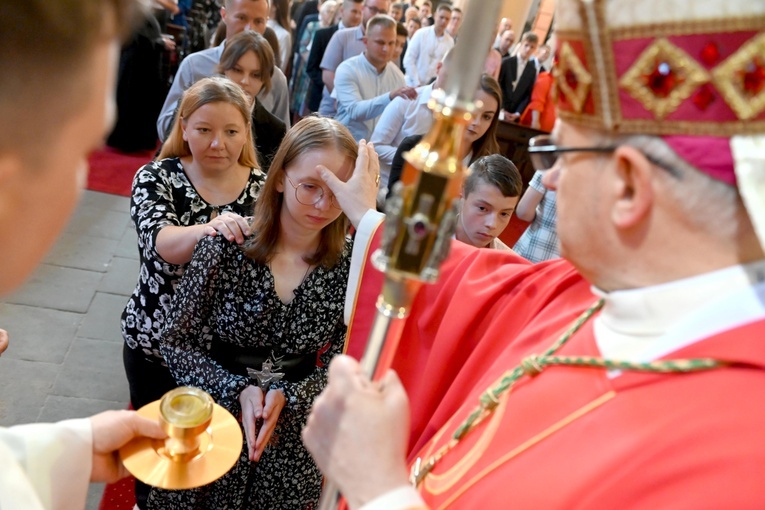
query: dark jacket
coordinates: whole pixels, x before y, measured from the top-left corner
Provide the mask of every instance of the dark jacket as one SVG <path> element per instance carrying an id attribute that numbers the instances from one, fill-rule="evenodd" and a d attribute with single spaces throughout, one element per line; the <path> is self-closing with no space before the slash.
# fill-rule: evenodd
<path id="1" fill-rule="evenodd" d="M 503 59 L 501 64 L 499 76 L 499 83 L 502 91 L 503 101 L 502 108 L 508 112 L 513 113 L 522 113 L 530 101 L 531 95 L 536 78 L 536 67 L 535 62 L 531 57 L 525 67 L 523 72 L 514 90 L 512 85 L 516 78 L 517 70 L 517 56 L 511 56 Z"/>
<path id="2" fill-rule="evenodd" d="M 339 29 L 337 24 L 330 27 L 320 29 L 315 32 L 309 56 L 306 65 L 306 71 L 311 81 L 307 95 L 307 103 L 309 111 L 314 112 L 318 111 L 321 101 L 324 84 L 322 78 L 322 70 L 320 65 L 327 47 L 332 36 Z"/>
<path id="3" fill-rule="evenodd" d="M 259 162 L 263 171 L 267 172 L 273 158 L 280 144 L 286 133 L 286 127 L 283 121 L 265 109 L 261 103 L 257 102 L 253 108 L 252 117 L 252 132 Z"/>

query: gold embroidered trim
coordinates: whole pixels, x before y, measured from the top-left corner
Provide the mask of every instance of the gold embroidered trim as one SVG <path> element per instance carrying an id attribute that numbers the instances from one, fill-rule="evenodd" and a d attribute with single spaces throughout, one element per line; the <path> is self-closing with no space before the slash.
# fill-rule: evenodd
<path id="1" fill-rule="evenodd" d="M 700 85 L 710 80 L 709 73 L 685 52 L 662 37 L 656 40 L 647 47 L 622 77 L 619 81 L 619 85 L 657 117 L 662 119 L 677 109 L 684 100 L 688 99 Z M 644 82 L 645 76 L 653 73 L 657 65 L 668 65 L 668 71 L 674 73 L 677 77 L 678 82 L 666 97 L 660 97 Z"/>
<path id="2" fill-rule="evenodd" d="M 592 82 L 592 76 L 586 69 L 568 42 L 563 42 L 560 51 L 559 64 L 554 71 L 554 75 L 557 85 L 556 89 L 560 91 L 572 105 L 577 112 L 581 113 L 588 96 Z M 571 72 L 576 78 L 577 84 L 575 89 L 571 87 L 566 78 L 567 72 Z"/>
<path id="3" fill-rule="evenodd" d="M 722 63 L 712 70 L 712 80 L 715 85 L 727 103 L 740 119 L 747 120 L 754 118 L 765 110 L 765 88 L 754 96 L 749 96 L 743 88 L 743 80 L 741 75 L 756 58 L 765 63 L 765 32 L 748 41 Z"/>
<path id="4" fill-rule="evenodd" d="M 618 394 L 612 390 L 585 405 L 518 446 L 495 461 L 463 485 L 442 504 L 437 508 L 444 509 L 451 505 L 461 496 L 474 485 L 493 471 L 565 427 L 582 417 L 600 407 L 612 399 Z"/>
<path id="5" fill-rule="evenodd" d="M 729 122 L 711 121 L 707 122 L 691 121 L 668 121 L 648 119 L 638 119 L 634 120 L 620 119 L 613 131 L 626 134 L 635 133 L 641 134 L 668 135 L 709 136 L 729 137 L 737 134 L 756 133 L 765 133 L 765 119 L 747 122 L 734 120 Z M 577 114 L 573 112 L 559 110 L 558 117 L 569 123 L 595 129 L 605 129 L 602 121 L 596 117 Z"/>
<path id="6" fill-rule="evenodd" d="M 640 38 L 653 38 L 702 34 L 708 33 L 712 35 L 718 33 L 745 31 L 760 31 L 765 25 L 765 16 L 753 16 L 744 18 L 695 20 L 685 20 L 676 22 L 635 26 L 620 27 L 610 29 L 612 40 L 626 40 Z"/>
<path id="7" fill-rule="evenodd" d="M 499 404 L 493 411 L 491 418 L 486 427 L 477 441 L 470 449 L 467 454 L 446 471 L 436 474 L 431 471 L 423 481 L 423 487 L 430 493 L 436 495 L 440 494 L 452 488 L 455 484 L 461 480 L 470 468 L 472 468 L 485 452 L 494 438 L 502 418 L 505 414 L 508 397 L 513 393 L 511 391 L 500 396 Z"/>
<path id="8" fill-rule="evenodd" d="M 615 64 L 612 52 L 613 43 L 611 35 L 607 28 L 607 12 L 606 14 L 608 0 L 596 0 L 594 6 L 597 25 L 602 29 L 600 41 L 596 43 L 590 40 L 592 45 L 590 49 L 594 57 L 594 51 L 601 52 L 605 68 L 605 78 L 608 88 L 604 91 L 600 89 L 599 84 L 595 89 L 595 93 L 599 95 L 604 94 L 611 114 L 611 125 L 605 127 L 612 129 L 619 124 L 621 118 L 622 118 L 621 105 L 618 94 L 608 92 L 618 90 Z M 605 125 L 607 120 L 602 111 L 597 110 Z M 602 97 L 599 101 L 603 101 Z"/>
<path id="9" fill-rule="evenodd" d="M 586 127 L 611 130 L 624 133 L 649 133 L 659 135 L 681 134 L 686 135 L 727 137 L 739 134 L 765 133 L 765 119 L 755 119 L 765 111 L 765 96 L 758 94 L 753 98 L 741 94 L 737 100 L 732 84 L 720 85 L 726 78 L 730 82 L 735 76 L 721 72 L 717 79 L 684 51 L 686 58 L 708 74 L 708 78 L 741 120 L 725 122 L 716 121 L 680 120 L 667 121 L 659 115 L 654 119 L 623 119 L 618 90 L 619 84 L 615 66 L 612 42 L 638 38 L 654 38 L 701 34 L 713 35 L 727 32 L 762 31 L 765 26 L 765 16 L 760 15 L 730 19 L 683 20 L 676 22 L 612 28 L 606 28 L 606 0 L 594 0 L 595 23 L 603 29 L 597 42 L 592 41 L 585 9 L 580 6 L 581 30 L 570 29 L 558 31 L 559 42 L 578 41 L 583 45 L 586 64 L 592 77 L 590 92 L 594 106 L 594 114 L 559 109 L 558 115 L 562 120 Z M 609 89 L 603 92 L 595 57 L 597 52 L 602 61 Z M 665 116 L 698 90 L 698 86 L 675 106 L 667 102 Z M 613 125 L 607 127 L 603 109 L 605 104 L 609 108 Z M 740 101 L 740 97 L 747 97 L 748 107 Z M 758 40 L 765 35 L 760 33 L 752 40 Z M 765 49 L 759 48 L 759 55 L 765 54 Z M 745 43 L 739 51 L 743 50 L 749 43 Z"/>

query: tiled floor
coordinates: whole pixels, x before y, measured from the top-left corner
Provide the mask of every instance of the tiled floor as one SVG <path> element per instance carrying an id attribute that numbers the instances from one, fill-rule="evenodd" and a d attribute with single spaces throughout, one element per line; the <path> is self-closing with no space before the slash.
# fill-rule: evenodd
<path id="1" fill-rule="evenodd" d="M 136 282 L 138 271 L 136 238 L 129 219 L 129 198 L 86 191 L 70 223 L 44 262 L 21 289 L 0 301 L 0 327 L 9 331 L 10 346 L 0 359 L 0 425 L 50 421 L 87 416 L 108 409 L 122 409 L 127 406 L 128 394 L 121 353 L 120 314 Z M 95 484 L 90 489 L 88 509 L 97 509 L 103 487 Z"/>

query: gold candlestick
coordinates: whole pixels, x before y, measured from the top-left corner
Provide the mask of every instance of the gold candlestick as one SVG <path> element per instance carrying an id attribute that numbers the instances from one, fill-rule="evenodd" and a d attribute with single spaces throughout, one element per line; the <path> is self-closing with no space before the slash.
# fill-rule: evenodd
<path id="1" fill-rule="evenodd" d="M 438 279 L 440 263 L 447 257 L 456 222 L 456 201 L 459 195 L 465 170 L 461 160 L 462 136 L 475 108 L 473 101 L 490 45 L 494 27 L 498 18 L 501 0 L 483 0 L 469 2 L 458 41 L 443 90 L 433 91 L 429 105 L 434 112 L 434 124 L 418 145 L 404 155 L 405 163 L 401 179 L 393 188 L 385 207 L 386 217 L 381 248 L 373 255 L 373 265 L 386 274 L 383 289 L 377 303 L 377 312 L 361 362 L 361 368 L 367 375 L 377 377 L 389 368 L 411 305 L 423 283 L 433 283 Z M 337 507 L 339 493 L 336 485 L 327 480 L 319 505 L 319 510 L 329 510 Z"/>

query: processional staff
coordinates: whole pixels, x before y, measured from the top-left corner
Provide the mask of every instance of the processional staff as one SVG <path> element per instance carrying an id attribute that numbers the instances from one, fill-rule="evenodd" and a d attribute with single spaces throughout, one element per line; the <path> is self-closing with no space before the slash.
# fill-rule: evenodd
<path id="1" fill-rule="evenodd" d="M 361 363 L 362 370 L 370 377 L 379 377 L 389 368 L 412 303 L 423 283 L 433 283 L 438 279 L 440 264 L 446 258 L 454 233 L 458 199 L 465 171 L 460 155 L 463 133 L 471 119 L 475 108 L 474 97 L 492 39 L 502 0 L 472 0 L 467 6 L 463 23 L 443 89 L 434 91 L 429 104 L 434 116 L 433 126 L 417 146 L 404 155 L 405 163 L 401 179 L 393 188 L 385 208 L 386 215 L 381 247 L 372 257 L 374 266 L 385 273 L 383 288 L 376 305 L 377 311 Z M 334 510 L 337 506 L 340 494 L 334 484 L 326 482 L 319 506 L 320 510 Z"/>

